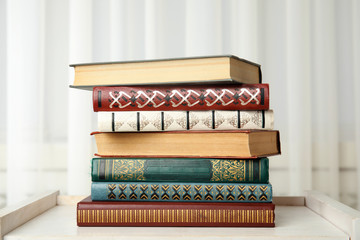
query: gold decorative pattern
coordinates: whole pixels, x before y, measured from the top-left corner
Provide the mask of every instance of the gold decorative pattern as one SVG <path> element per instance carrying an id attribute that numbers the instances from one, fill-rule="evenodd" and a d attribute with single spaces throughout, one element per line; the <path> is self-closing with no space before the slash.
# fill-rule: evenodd
<path id="1" fill-rule="evenodd" d="M 245 160 L 223 160 L 213 159 L 215 160 L 210 160 L 212 165 L 212 177 L 210 181 L 225 182 L 234 182 L 234 181 L 238 182 L 245 181 Z"/>
<path id="2" fill-rule="evenodd" d="M 86 224 L 88 223 L 93 224 L 100 223 L 104 224 L 109 223 L 128 224 L 137 223 L 212 223 L 274 223 L 274 211 L 266 209 L 262 210 L 226 210 L 204 209 L 178 209 L 174 210 L 164 209 L 132 209 L 106 210 L 89 210 L 77 210 L 77 221 L 81 224 Z"/>
<path id="3" fill-rule="evenodd" d="M 116 180 L 120 180 L 125 181 L 130 180 L 135 181 L 133 180 L 140 181 L 145 180 L 145 166 L 146 160 L 136 159 L 116 159 L 115 161 L 114 159 L 113 170 L 113 179 Z"/>

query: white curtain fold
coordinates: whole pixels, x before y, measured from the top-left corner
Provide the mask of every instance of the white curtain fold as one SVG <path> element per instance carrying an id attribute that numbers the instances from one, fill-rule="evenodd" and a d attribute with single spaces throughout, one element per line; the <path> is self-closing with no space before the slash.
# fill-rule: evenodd
<path id="1" fill-rule="evenodd" d="M 299 195 L 305 190 L 312 189 L 312 158 L 311 154 L 312 150 L 311 141 L 312 128 L 311 121 L 311 114 L 313 97 L 311 94 L 311 67 L 312 61 L 311 56 L 310 1 L 287 1 L 286 15 L 286 54 L 286 63 L 285 67 L 287 88 L 282 89 L 287 92 L 287 116 L 283 116 L 288 118 L 288 132 L 284 132 L 288 135 L 288 141 L 287 148 L 283 151 L 288 151 L 289 171 L 290 184 L 289 189 L 289 193 L 293 195 Z"/>
<path id="2" fill-rule="evenodd" d="M 90 193 L 90 176 L 89 172 L 93 149 L 90 134 L 94 129 L 92 127 L 92 111 L 91 92 L 87 91 L 69 88 L 68 95 L 68 130 L 67 128 L 68 137 L 67 150 L 68 148 L 67 163 L 67 194 L 72 195 L 86 195 Z M 83 0 L 70 1 L 69 8 L 70 27 L 69 32 L 69 64 L 93 62 L 93 29 L 92 31 L 93 7 L 90 1 Z M 70 80 L 67 82 L 72 85 L 73 73 L 73 69 L 69 68 L 69 72 Z"/>
<path id="3" fill-rule="evenodd" d="M 357 199 L 357 208 L 360 209 L 360 149 L 360 124 L 359 126 L 360 120 L 360 86 L 360 44 L 359 46 L 360 40 L 360 1 L 356 0 L 351 1 L 351 10 L 352 17 L 351 21 L 352 29 L 351 34 L 352 32 L 352 42 L 351 46 L 353 55 L 351 60 L 353 68 L 354 97 L 355 113 L 355 140 L 356 158 L 356 163 L 355 167 L 357 168 L 357 175 L 356 180 L 357 186 L 355 186 L 357 194 L 358 192 Z"/>
<path id="4" fill-rule="evenodd" d="M 338 103 L 337 70 L 335 10 L 335 1 L 316 0 L 311 2 L 312 16 L 311 15 L 312 26 L 311 39 L 312 43 L 311 50 L 311 57 L 312 61 L 311 72 L 311 102 L 312 110 L 311 114 L 312 122 L 312 158 L 314 171 L 312 175 L 317 180 L 312 187 L 324 189 L 332 198 L 339 199 L 339 144 Z"/>
<path id="5" fill-rule="evenodd" d="M 41 190 L 61 187 L 64 194 L 83 195 L 90 193 L 90 161 L 96 150 L 90 132 L 96 130 L 96 114 L 92 112 L 91 92 L 67 88 L 72 81 L 72 69 L 66 65 L 74 63 L 133 60 L 224 54 L 231 54 L 260 63 L 263 71 L 263 81 L 270 84 L 270 105 L 275 114 L 275 128 L 281 131 L 282 155 L 270 158 L 270 179 L 276 195 L 302 195 L 304 190 L 316 189 L 354 207 L 360 207 L 360 152 L 360 104 L 359 47 L 360 37 L 359 0 L 274 1 L 256 0 L 203 0 L 195 1 L 137 0 L 133 1 L 123 0 L 88 1 L 84 0 L 53 1 L 35 0 L 1 0 L 1 6 L 6 6 L 6 21 L 0 25 L 1 31 L 6 33 L 6 41 L 0 41 L 5 44 L 6 54 L 6 141 L 7 156 L 6 163 L 7 201 L 11 203 Z M 63 183 L 43 181 L 53 170 L 64 176 Z M 20 145 L 22 151 L 16 151 Z"/>
<path id="6" fill-rule="evenodd" d="M 6 2 L 6 70 L 6 95 L 6 110 L 7 124 L 6 129 L 7 165 L 7 200 L 10 202 L 16 202 L 24 199 L 30 195 L 41 191 L 43 188 L 41 165 L 43 154 L 43 129 L 44 103 L 43 90 L 44 74 L 43 70 L 44 64 L 44 24 L 43 20 L 44 14 L 44 2 L 40 0 L 26 1 L 17 0 Z"/>

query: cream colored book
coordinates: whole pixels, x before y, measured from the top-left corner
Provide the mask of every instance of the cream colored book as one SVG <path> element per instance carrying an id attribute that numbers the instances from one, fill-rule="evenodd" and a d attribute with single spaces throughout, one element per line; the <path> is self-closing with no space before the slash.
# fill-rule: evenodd
<path id="1" fill-rule="evenodd" d="M 132 132 L 155 131 L 179 131 L 214 130 L 226 130 L 249 129 L 265 129 L 269 130 L 273 129 L 273 110 L 261 111 L 240 111 L 235 110 L 227 111 L 210 110 L 208 111 L 129 111 L 107 112 L 98 112 L 98 130 L 101 132 Z"/>

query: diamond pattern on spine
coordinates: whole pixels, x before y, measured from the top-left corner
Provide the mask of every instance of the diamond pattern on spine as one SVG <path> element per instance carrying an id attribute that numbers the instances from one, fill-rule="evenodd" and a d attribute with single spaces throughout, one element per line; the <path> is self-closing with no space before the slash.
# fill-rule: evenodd
<path id="1" fill-rule="evenodd" d="M 119 111 L 114 113 L 114 130 L 118 132 L 125 131 L 123 132 L 137 131 L 137 113 L 140 113 L 140 131 L 162 131 L 161 126 L 161 111 Z M 168 131 L 187 130 L 187 122 L 186 111 L 164 111 L 164 120 L 163 118 L 164 130 Z M 190 130 L 211 130 L 213 120 L 212 111 L 189 111 L 189 124 Z M 230 111 L 225 110 L 221 111 L 215 111 L 215 129 L 222 130 L 238 129 L 238 120 L 237 111 Z M 262 129 L 262 111 L 240 111 L 240 128 L 249 129 Z M 99 130 L 107 132 L 112 131 L 112 112 L 98 112 L 98 126 Z"/>
<path id="2" fill-rule="evenodd" d="M 194 189 L 196 192 L 196 194 L 194 196 L 194 200 L 202 200 L 202 194 L 201 196 L 200 192 L 202 189 L 202 185 L 194 185 Z"/>
<path id="3" fill-rule="evenodd" d="M 159 90 L 161 91 L 148 89 L 135 91 L 131 90 L 130 92 L 124 91 L 118 91 L 110 92 L 108 97 L 109 107 L 114 109 L 118 108 L 126 110 L 127 109 L 132 109 L 136 108 L 141 109 L 151 108 L 156 109 L 160 107 L 164 107 L 175 108 L 179 106 L 186 106 L 191 107 L 199 105 L 214 106 L 226 106 L 230 104 L 237 105 L 259 105 L 260 103 L 259 99 L 261 98 L 259 88 L 250 88 L 252 89 L 241 88 L 229 89 L 222 87 L 221 88 L 187 89 Z"/>
<path id="4" fill-rule="evenodd" d="M 130 184 L 130 185 L 129 187 L 132 192 L 130 193 L 129 198 L 129 199 L 133 200 L 137 199 L 137 193 L 136 195 L 135 191 L 137 188 L 137 184 Z"/>
<path id="5" fill-rule="evenodd" d="M 140 131 L 161 131 L 161 112 L 147 111 L 140 111 Z"/>
<path id="6" fill-rule="evenodd" d="M 157 190 L 159 189 L 159 185 L 158 185 L 152 184 L 154 185 L 151 185 L 152 194 L 151 195 L 151 199 L 154 200 L 158 200 L 159 198 L 159 194 L 158 196 Z"/>
<path id="7" fill-rule="evenodd" d="M 259 200 L 262 201 L 267 201 L 268 199 L 267 195 L 264 193 L 267 191 L 268 187 L 266 186 L 260 186 L 259 189 L 261 193 L 259 197 Z"/>
<path id="8" fill-rule="evenodd" d="M 108 199 L 116 199 L 116 195 L 115 195 L 114 191 L 116 188 L 116 184 L 108 184 L 108 190 L 110 191 L 108 195 Z"/>
<path id="9" fill-rule="evenodd" d="M 212 112 L 210 111 L 194 111 L 196 112 L 190 111 L 189 117 L 190 123 L 189 127 L 193 130 L 197 130 L 212 129 Z"/>
<path id="10" fill-rule="evenodd" d="M 126 190 L 127 186 L 127 184 L 120 184 L 118 185 L 120 192 L 120 193 L 118 197 L 123 200 L 127 199 L 127 197 L 124 192 Z"/>
<path id="11" fill-rule="evenodd" d="M 184 184 L 183 189 L 185 192 L 183 196 L 183 200 L 191 200 L 191 197 L 188 192 L 190 191 L 191 187 L 191 185 L 185 185 Z"/>
<path id="12" fill-rule="evenodd" d="M 175 200 L 180 200 L 180 196 L 178 192 L 180 189 L 180 185 L 173 185 L 172 188 L 174 192 L 173 196 L 172 194 L 172 199 Z"/>
<path id="13" fill-rule="evenodd" d="M 244 193 L 244 192 L 246 188 L 247 187 L 243 185 L 239 185 L 241 186 L 238 186 L 239 194 L 237 198 L 239 200 L 245 200 L 246 198 L 245 194 Z"/>
<path id="14" fill-rule="evenodd" d="M 137 113 L 135 112 L 121 112 L 117 113 L 116 111 L 115 115 L 114 120 L 115 131 L 129 131 L 129 128 L 135 131 L 137 130 Z"/>
<path id="15" fill-rule="evenodd" d="M 186 130 L 187 128 L 187 122 L 186 111 L 173 111 L 169 112 L 165 111 L 164 114 L 164 130 L 169 130 L 167 131 L 176 130 Z"/>
<path id="16" fill-rule="evenodd" d="M 242 128 L 246 128 L 251 129 L 249 128 L 257 129 L 261 129 L 262 127 L 262 111 L 240 111 L 240 127 Z"/>
<path id="17" fill-rule="evenodd" d="M 224 200 L 224 196 L 223 196 L 222 192 L 224 188 L 224 186 L 222 185 L 216 185 L 217 194 L 216 196 L 216 200 Z"/>
<path id="18" fill-rule="evenodd" d="M 256 201 L 257 199 L 256 195 L 253 193 L 256 191 L 257 187 L 255 186 L 249 186 L 248 188 L 250 192 L 250 196 L 249 194 L 248 199 L 250 201 Z"/>
<path id="19" fill-rule="evenodd" d="M 170 198 L 168 193 L 167 192 L 169 189 L 169 185 L 162 185 L 162 187 L 161 187 L 164 192 L 161 197 L 162 200 L 169 200 L 169 198 Z"/>
<path id="20" fill-rule="evenodd" d="M 233 194 L 232 195 L 232 191 L 236 188 L 235 187 L 234 185 L 227 185 L 227 191 L 229 192 L 226 197 L 226 200 L 231 201 L 235 200 L 235 198 Z"/>
<path id="21" fill-rule="evenodd" d="M 148 185 L 146 184 L 141 184 L 140 186 L 140 190 L 142 191 L 140 195 L 140 199 L 145 200 L 149 199 L 148 198 L 148 195 L 144 192 L 148 189 Z"/>
<path id="22" fill-rule="evenodd" d="M 212 197 L 211 192 L 213 188 L 213 186 L 211 185 L 205 185 L 205 188 L 206 194 L 204 198 L 205 200 L 209 200 L 209 201 L 213 200 L 213 195 Z"/>

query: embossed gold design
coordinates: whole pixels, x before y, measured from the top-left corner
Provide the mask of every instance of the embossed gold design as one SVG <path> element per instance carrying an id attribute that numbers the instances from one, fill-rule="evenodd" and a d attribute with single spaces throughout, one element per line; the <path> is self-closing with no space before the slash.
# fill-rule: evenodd
<path id="1" fill-rule="evenodd" d="M 210 160 L 212 165 L 212 176 L 211 181 L 224 182 L 234 182 L 245 181 L 245 160 L 223 160 L 213 159 L 215 160 Z"/>
<path id="2" fill-rule="evenodd" d="M 114 180 L 118 180 L 127 181 L 129 180 L 134 181 L 138 181 L 145 180 L 145 164 L 146 160 L 136 159 L 116 159 L 115 161 L 114 159 L 113 172 L 113 176 Z"/>

